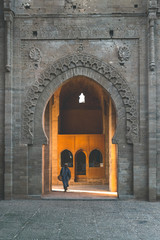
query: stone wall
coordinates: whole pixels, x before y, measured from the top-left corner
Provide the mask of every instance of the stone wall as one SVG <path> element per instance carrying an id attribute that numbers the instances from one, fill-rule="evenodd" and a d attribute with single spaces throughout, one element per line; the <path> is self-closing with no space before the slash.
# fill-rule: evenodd
<path id="1" fill-rule="evenodd" d="M 0 57 L 0 199 L 4 198 L 3 197 L 4 183 L 4 87 L 4 61 L 5 57 L 4 52 L 4 30 L 3 11 L 3 3 L 4 2 L 0 1 L 0 54 L 1 52 Z"/>
<path id="2" fill-rule="evenodd" d="M 157 170 L 157 195 L 160 200 L 160 80 L 159 82 L 160 76 L 160 18 L 158 18 L 156 22 L 156 26 L 155 30 L 156 34 L 156 68 L 157 75 L 156 90 L 156 116 L 157 124 L 156 129 L 157 135 L 156 133 L 157 141 L 157 166 L 156 164 Z"/>
<path id="3" fill-rule="evenodd" d="M 106 17 L 88 16 L 80 19 L 78 18 L 73 19 L 73 18 L 69 16 L 64 17 L 54 18 L 34 18 L 23 17 L 15 19 L 15 48 L 16 57 L 14 57 L 17 67 L 17 74 L 14 75 L 14 85 L 21 86 L 23 91 L 19 92 L 22 103 L 18 102 L 19 107 L 16 109 L 22 108 L 22 120 L 23 118 L 23 107 L 25 99 L 23 96 L 26 95 L 29 88 L 39 77 L 42 72 L 51 64 L 68 55 L 89 53 L 88 54 L 95 56 L 103 61 L 108 63 L 116 69 L 126 80 L 135 96 L 137 103 L 137 109 L 139 117 L 140 135 L 140 147 L 136 156 L 134 168 L 137 170 L 135 174 L 135 182 L 134 187 L 135 195 L 138 197 L 146 198 L 147 194 L 147 176 L 146 139 L 145 135 L 147 128 L 147 118 L 146 120 L 147 107 L 146 96 L 147 98 L 146 63 L 147 56 L 146 51 L 147 46 L 146 41 L 146 19 L 143 17 L 129 17 L 125 18 L 117 17 Z M 121 173 L 128 170 L 133 168 L 129 163 L 127 168 L 125 167 L 127 159 L 131 159 L 129 161 L 133 162 L 133 155 L 128 158 L 123 158 L 124 162 Z M 133 182 L 126 177 L 125 184 L 130 181 L 129 189 L 133 188 Z M 133 193 L 133 190 L 128 190 L 129 195 Z M 110 30 L 113 30 L 113 34 L 112 39 Z M 140 172 L 138 174 L 139 168 L 141 168 Z M 132 151 L 130 150 L 129 156 Z M 17 99 L 16 94 L 15 101 Z"/>
<path id="4" fill-rule="evenodd" d="M 158 12 L 156 21 L 154 19 L 156 10 L 153 0 L 149 1 L 151 10 L 148 18 L 147 7 L 148 5 L 146 0 L 134 0 L 130 1 L 126 0 L 105 0 L 101 1 L 95 0 L 89 1 L 81 0 L 59 0 L 50 1 L 32 0 L 29 2 L 21 0 L 14 1 L 12 6 L 15 13 L 14 19 L 13 40 L 13 71 L 11 75 L 13 88 L 11 89 L 12 101 L 12 114 L 5 119 L 6 123 L 12 118 L 12 132 L 13 140 L 10 146 L 13 146 L 13 169 L 10 180 L 13 192 L 12 198 L 21 197 L 25 197 L 29 194 L 33 195 L 35 194 L 39 195 L 41 191 L 41 187 L 37 186 L 34 193 L 35 184 L 31 181 L 38 181 L 41 170 L 41 163 L 37 158 L 41 158 L 42 151 L 41 146 L 37 145 L 32 146 L 33 142 L 28 145 L 23 141 L 24 115 L 27 94 L 36 81 L 50 78 L 46 70 L 55 67 L 54 63 L 61 59 L 66 59 L 66 56 L 85 55 L 91 56 L 116 69 L 116 78 L 118 73 L 126 82 L 134 97 L 136 104 L 136 113 L 139 127 L 138 138 L 135 142 L 127 143 L 127 139 L 122 138 L 118 143 L 120 148 L 118 164 L 119 168 L 119 188 L 122 195 L 133 195 L 137 198 L 147 198 L 149 191 L 151 196 L 152 190 L 155 197 L 155 190 L 158 198 L 160 195 L 160 166 L 159 155 L 160 149 L 159 122 L 159 106 L 160 102 L 159 95 L 159 65 L 160 25 Z M 0 57 L 0 104 L 0 137 L 1 148 L 0 155 L 0 193 L 2 197 L 3 180 L 3 154 L 4 130 L 3 126 L 4 116 L 4 57 L 3 53 L 4 49 L 4 36 L 3 21 L 0 21 L 0 47 L 2 53 Z M 124 101 L 123 95 L 118 89 L 113 91 L 114 85 L 110 85 L 104 81 L 97 75 L 92 73 L 93 77 L 98 78 L 98 82 L 102 87 L 109 86 L 109 92 L 118 91 L 117 98 L 119 93 Z M 48 88 L 43 85 L 42 93 L 44 90 L 45 94 L 42 98 L 35 91 L 33 97 L 37 107 L 40 105 L 38 98 L 43 102 L 44 98 L 48 101 L 44 96 L 50 97 Z M 51 84 L 56 86 L 51 88 L 55 90 L 64 80 L 57 75 L 56 81 L 54 79 Z M 37 119 L 29 119 L 42 129 L 42 116 Z M 134 116 L 131 120 L 127 107 L 125 105 L 125 115 L 131 122 L 135 121 Z M 103 70 L 96 67 L 98 74 Z M 154 45 L 155 47 L 156 56 L 154 61 Z M 50 79 L 44 83 L 49 86 Z M 30 111 L 35 109 L 34 103 Z M 66 73 L 60 77 L 70 75 Z M 157 25 L 154 29 L 154 20 Z M 125 129 L 129 129 L 129 122 L 127 126 Z M 116 109 L 120 116 L 120 110 Z M 88 67 L 86 73 L 90 72 Z M 129 172 L 131 177 L 128 179 Z M 38 151 L 37 157 L 35 152 Z M 85 72 L 82 68 L 81 72 Z M 0 12 L 0 19 L 2 15 Z"/>
<path id="5" fill-rule="evenodd" d="M 33 0 L 29 1 L 25 0 L 18 0 L 20 1 L 15 1 L 15 11 L 18 13 L 32 14 L 34 13 L 41 14 L 66 13 L 81 14 L 90 13 L 94 14 L 101 13 L 122 13 L 126 12 L 131 13 L 146 11 L 147 6 L 145 0 L 134 0 L 130 1 L 126 0 L 100 0 L 102 1 L 96 0 L 46 0 L 48 1 L 42 0 Z"/>

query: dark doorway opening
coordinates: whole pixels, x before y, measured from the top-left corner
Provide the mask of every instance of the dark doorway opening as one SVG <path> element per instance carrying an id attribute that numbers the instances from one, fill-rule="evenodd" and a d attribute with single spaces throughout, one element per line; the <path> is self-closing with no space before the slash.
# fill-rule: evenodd
<path id="1" fill-rule="evenodd" d="M 76 153 L 75 160 L 75 181 L 78 181 L 79 176 L 83 176 L 86 175 L 86 156 L 84 152 L 82 151 L 80 151 Z"/>
<path id="2" fill-rule="evenodd" d="M 68 167 L 73 167 L 73 157 L 72 153 L 68 150 L 65 150 L 61 152 L 61 167 L 64 167 L 65 163 L 69 164 L 68 165 Z"/>

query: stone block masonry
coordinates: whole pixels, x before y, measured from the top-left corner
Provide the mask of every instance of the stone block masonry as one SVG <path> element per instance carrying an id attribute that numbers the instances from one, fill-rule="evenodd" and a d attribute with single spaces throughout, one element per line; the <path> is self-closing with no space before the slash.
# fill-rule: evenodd
<path id="1" fill-rule="evenodd" d="M 4 79 L 5 75 L 4 62 L 5 58 L 5 54 L 4 49 L 5 49 L 4 30 L 4 26 L 3 13 L 2 11 L 3 7 L 3 3 L 1 0 L 0 5 L 0 44 L 0 199 L 3 199 L 4 197 L 4 165 L 5 167 L 4 160 L 4 121 L 5 123 L 4 115 L 5 107 L 4 109 L 5 99 L 4 101 L 5 95 L 5 81 Z"/>
<path id="2" fill-rule="evenodd" d="M 39 197 L 43 193 L 51 189 L 51 175 L 55 168 L 51 164 L 51 149 L 50 140 L 51 134 L 45 109 L 50 99 L 58 88 L 75 76 L 85 76 L 98 83 L 110 96 L 114 102 L 116 114 L 116 130 L 112 140 L 117 146 L 117 184 L 119 197 L 131 197 L 147 199 L 154 201 L 160 198 L 160 161 L 159 157 L 160 141 L 159 127 L 160 123 L 159 104 L 160 106 L 159 91 L 160 35 L 159 6 L 156 0 L 121 1 L 111 0 L 94 1 L 78 0 L 55 0 L 51 1 L 31 0 L 29 7 L 25 7 L 26 1 L 21 0 L 15 1 L 6 0 L 0 3 L 0 142 L 0 199 L 28 198 L 34 196 Z M 57 157 L 55 149 L 53 158 Z M 57 143 L 55 139 L 55 148 Z"/>

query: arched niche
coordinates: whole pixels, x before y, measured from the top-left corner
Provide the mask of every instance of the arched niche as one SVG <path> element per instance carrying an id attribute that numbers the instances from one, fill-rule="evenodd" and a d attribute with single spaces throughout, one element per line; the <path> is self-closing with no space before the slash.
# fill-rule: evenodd
<path id="1" fill-rule="evenodd" d="M 78 175 L 86 175 L 86 153 L 82 150 L 78 150 L 75 155 L 75 179 L 76 179 Z"/>
<path id="2" fill-rule="evenodd" d="M 103 165 L 103 157 L 101 151 L 100 151 L 96 149 L 95 149 L 91 151 L 89 155 L 89 167 L 100 167 L 101 165 L 102 163 Z"/>

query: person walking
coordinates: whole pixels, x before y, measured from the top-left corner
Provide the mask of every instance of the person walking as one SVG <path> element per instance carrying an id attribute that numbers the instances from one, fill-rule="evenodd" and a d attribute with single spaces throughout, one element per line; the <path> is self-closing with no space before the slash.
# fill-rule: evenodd
<path id="1" fill-rule="evenodd" d="M 69 167 L 68 169 L 68 164 L 66 163 L 65 162 L 64 167 L 62 167 L 60 174 L 62 176 L 62 180 L 65 193 L 66 192 L 68 187 L 69 187 L 69 184 L 68 183 L 71 177 L 71 173 Z"/>

